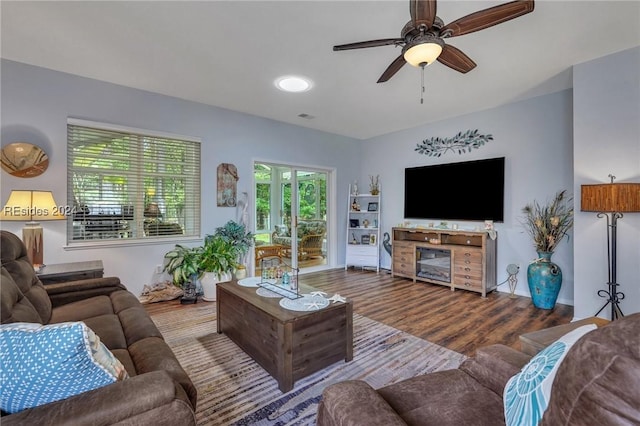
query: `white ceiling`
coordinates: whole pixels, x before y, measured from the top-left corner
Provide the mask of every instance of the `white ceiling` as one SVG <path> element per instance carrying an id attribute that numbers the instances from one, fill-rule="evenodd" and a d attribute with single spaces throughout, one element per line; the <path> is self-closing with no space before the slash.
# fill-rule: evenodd
<path id="1" fill-rule="evenodd" d="M 3 58 L 216 106 L 360 139 L 371 137 L 571 87 L 571 66 L 640 44 L 640 1 L 536 1 L 534 12 L 478 32 L 446 40 L 478 63 L 475 69 L 463 75 L 437 62 L 425 69 L 425 104 L 420 104 L 420 69 L 406 65 L 386 83 L 376 84 L 378 77 L 400 53 L 400 48 L 389 46 L 338 52 L 332 51 L 332 45 L 400 36 L 401 29 L 409 19 L 409 0 L 367 1 L 128 1 L 1 1 L 1 54 Z M 467 1 L 439 0 L 437 14 L 445 23 L 505 1 Z M 302 74 L 315 82 L 314 90 L 300 94 L 283 93 L 274 88 L 273 79 L 284 74 Z M 314 118 L 298 118 L 303 112 Z"/>

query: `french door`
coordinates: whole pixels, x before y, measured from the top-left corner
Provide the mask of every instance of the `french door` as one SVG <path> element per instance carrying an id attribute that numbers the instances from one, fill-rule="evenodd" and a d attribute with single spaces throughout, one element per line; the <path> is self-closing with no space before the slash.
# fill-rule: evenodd
<path id="1" fill-rule="evenodd" d="M 255 201 L 255 232 L 257 245 L 281 246 L 280 252 L 284 262 L 294 268 L 305 269 L 326 266 L 329 253 L 328 235 L 329 199 L 327 191 L 330 171 L 305 167 L 259 162 L 254 162 Z"/>

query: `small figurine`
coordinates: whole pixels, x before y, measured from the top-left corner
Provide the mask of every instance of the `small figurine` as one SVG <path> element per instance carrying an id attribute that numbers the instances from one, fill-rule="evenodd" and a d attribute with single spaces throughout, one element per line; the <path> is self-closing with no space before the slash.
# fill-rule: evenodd
<path id="1" fill-rule="evenodd" d="M 354 198 L 352 205 L 352 210 L 357 211 L 359 211 L 359 205 L 356 198 Z"/>

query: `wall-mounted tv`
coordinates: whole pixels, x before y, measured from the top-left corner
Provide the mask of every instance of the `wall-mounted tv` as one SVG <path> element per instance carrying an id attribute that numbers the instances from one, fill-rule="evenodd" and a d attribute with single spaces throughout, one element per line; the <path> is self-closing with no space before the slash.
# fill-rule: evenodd
<path id="1" fill-rule="evenodd" d="M 457 220 L 477 221 L 492 220 L 496 222 L 504 222 L 504 171 L 505 157 L 489 159 L 406 168 L 405 175 L 404 218 L 409 219 Z"/>

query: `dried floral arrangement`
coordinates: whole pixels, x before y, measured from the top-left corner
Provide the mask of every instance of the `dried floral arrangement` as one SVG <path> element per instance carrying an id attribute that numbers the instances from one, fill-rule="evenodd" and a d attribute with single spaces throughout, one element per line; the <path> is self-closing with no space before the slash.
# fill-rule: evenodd
<path id="1" fill-rule="evenodd" d="M 567 195 L 566 190 L 562 190 L 557 192 L 552 201 L 546 205 L 542 205 L 535 201 L 526 205 L 522 210 L 525 215 L 521 222 L 528 234 L 532 237 L 536 251 L 541 252 L 553 252 L 562 239 L 565 237 L 569 238 L 567 234 L 572 227 L 574 222 L 574 218 L 573 197 Z"/>

